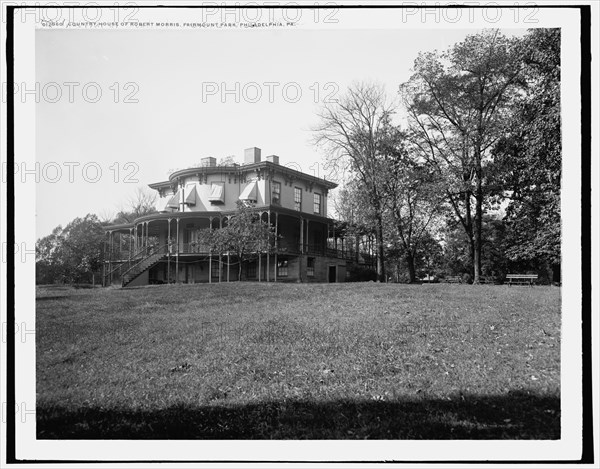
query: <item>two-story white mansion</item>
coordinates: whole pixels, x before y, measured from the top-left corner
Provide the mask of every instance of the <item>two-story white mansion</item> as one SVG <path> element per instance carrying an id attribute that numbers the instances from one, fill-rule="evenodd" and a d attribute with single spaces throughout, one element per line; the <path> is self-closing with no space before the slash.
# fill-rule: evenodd
<path id="1" fill-rule="evenodd" d="M 351 240 L 346 239 L 344 226 L 327 217 L 328 193 L 338 185 L 279 164 L 279 157 L 274 155 L 261 159 L 261 149 L 253 147 L 245 150 L 244 164 L 217 165 L 214 157 L 203 158 L 200 166 L 174 172 L 167 181 L 149 184 L 159 195 L 157 213 L 141 217 L 128 224 L 106 226 L 105 284 L 118 283 L 125 286 L 178 282 L 190 283 L 235 281 L 239 280 L 315 282 L 344 282 L 350 265 L 374 265 L 371 235 L 353 235 Z M 199 243 L 198 231 L 205 228 L 220 229 L 230 215 L 236 214 L 238 200 L 251 202 L 263 221 L 273 227 L 277 236 L 271 250 L 257 254 L 243 265 L 242 278 L 238 278 L 238 260 L 230 253 L 215 253 Z"/>

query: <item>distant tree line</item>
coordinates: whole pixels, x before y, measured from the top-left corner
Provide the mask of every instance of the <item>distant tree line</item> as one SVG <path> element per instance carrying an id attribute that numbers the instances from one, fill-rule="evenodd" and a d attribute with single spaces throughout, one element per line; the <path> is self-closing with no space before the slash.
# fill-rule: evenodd
<path id="1" fill-rule="evenodd" d="M 560 190 L 561 168 L 560 75 L 560 29 L 534 29 L 521 38 L 507 38 L 494 29 L 470 36 L 441 53 L 437 51 L 422 53 L 416 58 L 410 79 L 399 86 L 400 98 L 395 105 L 380 85 L 360 83 L 353 85 L 340 100 L 323 106 L 315 132 L 315 143 L 326 150 L 328 168 L 351 176 L 337 197 L 336 207 L 339 217 L 352 224 L 372 226 L 377 240 L 377 276 L 381 282 L 391 277 L 413 283 L 425 275 L 465 275 L 466 280 L 479 284 L 482 276 L 501 278 L 508 272 L 535 271 L 546 279 L 558 278 L 560 270 Z M 402 118 L 399 125 L 392 122 L 395 115 Z"/>

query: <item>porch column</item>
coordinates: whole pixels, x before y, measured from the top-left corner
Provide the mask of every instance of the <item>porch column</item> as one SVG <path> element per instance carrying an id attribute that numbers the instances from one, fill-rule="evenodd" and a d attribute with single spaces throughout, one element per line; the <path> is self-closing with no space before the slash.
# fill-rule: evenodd
<path id="1" fill-rule="evenodd" d="M 109 258 L 109 281 L 112 286 L 112 274 L 113 246 L 113 231 L 109 231 L 109 253 L 110 251 Z"/>
<path id="2" fill-rule="evenodd" d="M 149 221 L 147 221 L 146 224 L 146 248 L 148 248 L 149 244 Z"/>
<path id="3" fill-rule="evenodd" d="M 133 228 L 130 228 L 129 231 L 129 253 L 128 260 L 131 261 L 132 250 L 133 232 L 132 234 Z"/>
<path id="4" fill-rule="evenodd" d="M 212 246 L 209 246 L 209 270 L 208 274 L 209 280 L 208 278 L 208 283 L 212 283 Z M 212 225 L 213 217 L 209 217 L 209 229 L 211 233 L 212 231 Z"/>
<path id="5" fill-rule="evenodd" d="M 309 253 L 310 248 L 309 239 L 310 241 L 309 234 L 309 221 L 307 218 L 306 223 L 306 253 Z"/>
<path id="6" fill-rule="evenodd" d="M 262 253 L 261 249 L 262 249 L 261 243 L 259 241 L 258 248 L 258 256 L 257 277 L 259 283 L 261 280 L 261 271 L 262 267 L 261 263 Z M 264 212 L 259 212 L 259 222 L 262 226 L 262 213 Z"/>
<path id="7" fill-rule="evenodd" d="M 222 252 L 220 248 L 219 251 L 219 278 L 218 282 L 221 283 L 222 273 Z M 222 229 L 222 224 L 223 220 L 220 216 L 219 221 L 219 229 Z"/>
<path id="8" fill-rule="evenodd" d="M 180 219 L 176 217 L 176 275 L 175 279 L 176 283 L 179 283 L 179 223 Z"/>
<path id="9" fill-rule="evenodd" d="M 274 258 L 275 256 L 274 263 L 274 282 L 277 282 L 277 278 L 278 258 L 278 214 L 279 213 L 275 212 L 275 251 Z"/>
<path id="10" fill-rule="evenodd" d="M 170 284 L 170 271 L 171 243 L 171 218 L 167 218 L 168 222 L 167 243 L 167 254 L 168 258 L 167 267 L 167 283 Z"/>
<path id="11" fill-rule="evenodd" d="M 300 218 L 300 253 L 301 255 L 304 251 L 304 219 L 302 218 Z"/>
<path id="12" fill-rule="evenodd" d="M 266 281 L 269 282 L 270 280 L 269 268 L 270 254 L 270 248 L 271 250 L 270 242 L 270 238 L 268 238 L 267 241 L 266 263 Z M 270 210 L 267 212 L 268 216 L 268 223 L 269 231 L 270 233 L 271 223 Z"/>
<path id="13" fill-rule="evenodd" d="M 332 235 L 334 243 L 334 250 L 337 251 L 337 240 L 335 234 L 335 223 L 336 222 L 332 223 Z M 337 252 L 335 254 L 337 257 Z"/>

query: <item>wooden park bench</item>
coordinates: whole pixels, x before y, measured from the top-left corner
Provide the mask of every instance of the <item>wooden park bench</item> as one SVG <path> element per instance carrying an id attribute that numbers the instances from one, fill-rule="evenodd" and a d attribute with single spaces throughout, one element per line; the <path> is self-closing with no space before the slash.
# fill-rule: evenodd
<path id="1" fill-rule="evenodd" d="M 444 281 L 447 283 L 462 283 L 462 277 L 460 276 L 447 276 Z"/>
<path id="2" fill-rule="evenodd" d="M 538 274 L 508 274 L 506 277 L 509 286 L 513 285 L 526 285 L 533 286 L 535 281 L 536 282 L 538 278 Z"/>

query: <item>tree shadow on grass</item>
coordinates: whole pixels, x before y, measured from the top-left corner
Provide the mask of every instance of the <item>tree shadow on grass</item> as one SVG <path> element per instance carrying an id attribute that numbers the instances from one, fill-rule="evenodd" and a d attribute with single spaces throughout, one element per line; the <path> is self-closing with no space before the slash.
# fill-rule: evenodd
<path id="1" fill-rule="evenodd" d="M 41 296 L 36 298 L 36 301 L 40 301 L 57 300 L 62 300 L 70 297 L 63 295 L 61 296 Z"/>
<path id="2" fill-rule="evenodd" d="M 523 392 L 512 392 L 498 396 L 458 395 L 446 400 L 423 398 L 387 401 L 342 400 L 316 403 L 308 401 L 276 401 L 237 405 L 218 404 L 193 407 L 184 405 L 155 410 L 133 410 L 90 407 L 73 409 L 58 406 L 37 408 L 37 439 L 365 439 L 560 439 L 560 397 L 539 395 Z"/>

